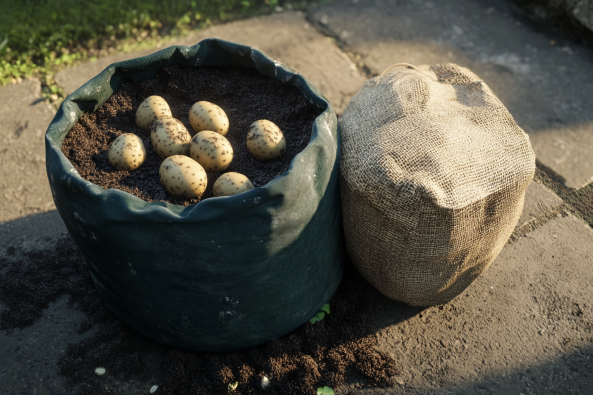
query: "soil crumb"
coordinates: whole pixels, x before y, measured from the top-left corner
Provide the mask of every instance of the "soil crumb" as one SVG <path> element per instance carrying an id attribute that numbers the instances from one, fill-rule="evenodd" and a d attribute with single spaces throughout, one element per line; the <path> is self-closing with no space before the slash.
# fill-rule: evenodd
<path id="1" fill-rule="evenodd" d="M 4 268 L 0 281 L 0 297 L 5 308 L 0 317 L 0 328 L 8 331 L 32 325 L 42 314 L 49 304 L 65 294 L 70 295 L 69 303 L 83 312 L 85 317 L 78 329 L 80 333 L 90 331 L 91 335 L 78 343 L 70 344 L 59 362 L 59 367 L 72 389 L 72 393 L 91 395 L 96 394 L 125 394 L 138 393 L 130 383 L 140 383 L 144 393 L 154 384 L 158 384 L 158 393 L 171 395 L 188 394 L 272 394 L 293 395 L 315 394 L 318 387 L 329 386 L 335 389 L 350 377 L 360 378 L 368 386 L 391 386 L 397 370 L 393 359 L 376 349 L 377 340 L 373 331 L 373 305 L 366 296 L 362 277 L 353 270 L 347 270 L 337 291 L 329 302 L 331 313 L 315 324 L 306 323 L 288 336 L 274 340 L 264 346 L 246 351 L 230 353 L 204 353 L 186 352 L 160 345 L 145 338 L 120 322 L 100 299 L 82 255 L 72 239 L 68 236 L 57 242 L 51 250 L 28 252 L 10 247 L 10 253 L 0 259 L 0 267 Z M 105 367 L 110 377 L 94 375 L 94 368 Z M 270 384 L 265 390 L 260 387 L 262 376 L 269 377 Z M 238 382 L 237 388 L 229 392 L 229 384 Z"/>
<path id="2" fill-rule="evenodd" d="M 163 97 L 169 105 L 173 116 L 183 123 L 192 136 L 196 135 L 189 122 L 189 111 L 194 102 L 209 101 L 221 107 L 229 117 L 229 130 L 226 136 L 233 148 L 235 158 L 225 172 L 238 172 L 248 177 L 255 187 L 263 186 L 277 176 L 287 171 L 293 158 L 306 147 L 310 139 L 314 120 L 323 111 L 310 106 L 296 88 L 248 69 L 242 68 L 182 68 L 177 65 L 159 70 L 156 78 L 137 84 L 125 83 L 104 103 L 93 114 L 85 113 L 66 137 L 62 145 L 62 151 L 83 178 L 106 189 L 119 188 L 148 202 L 160 201 L 187 206 L 212 196 L 212 185 L 222 173 L 208 172 L 208 186 L 201 198 L 186 200 L 169 195 L 161 185 L 159 178 L 159 168 L 162 161 L 153 149 L 149 133 L 135 125 L 135 113 L 142 101 L 153 94 Z M 246 137 L 250 124 L 259 119 L 266 119 L 275 123 L 283 131 L 288 149 L 281 159 L 271 162 L 261 162 L 253 158 L 247 150 Z M 146 161 L 139 169 L 132 171 L 116 171 L 109 165 L 108 152 L 114 140 L 123 133 L 134 133 L 142 139 L 147 151 Z"/>

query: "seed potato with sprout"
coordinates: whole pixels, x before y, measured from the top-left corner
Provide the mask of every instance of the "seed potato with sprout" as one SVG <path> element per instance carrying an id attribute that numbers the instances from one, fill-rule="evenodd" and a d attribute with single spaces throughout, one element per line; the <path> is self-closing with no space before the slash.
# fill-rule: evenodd
<path id="1" fill-rule="evenodd" d="M 156 119 L 166 117 L 172 117 L 172 114 L 168 104 L 161 96 L 150 96 L 141 103 L 136 112 L 136 122 L 137 126 L 147 131 Z"/>
<path id="2" fill-rule="evenodd" d="M 197 134 L 191 139 L 190 152 L 190 157 L 202 165 L 206 171 L 213 172 L 222 172 L 229 166 L 233 158 L 233 149 L 229 141 L 223 136 L 217 133 L 210 131 L 202 131 Z"/>
<path id="3" fill-rule="evenodd" d="M 219 177 L 213 186 L 213 194 L 215 197 L 224 196 L 230 196 L 238 194 L 244 192 L 248 191 L 254 188 L 254 187 L 250 180 L 244 175 L 239 173 L 233 172 L 228 172 Z"/>
<path id="4" fill-rule="evenodd" d="M 165 159 L 170 156 L 175 155 L 188 155 L 191 141 L 191 135 L 181 121 L 171 117 L 164 117 L 156 120 L 151 127 L 151 138 L 152 144 L 157 154 L 161 159 Z"/>
<path id="5" fill-rule="evenodd" d="M 277 125 L 268 120 L 258 120 L 251 124 L 247 137 L 247 148 L 252 156 L 261 161 L 270 161 L 281 158 L 286 153 L 286 142 L 282 132 Z"/>
<path id="6" fill-rule="evenodd" d="M 195 103 L 191 108 L 189 112 L 189 122 L 196 133 L 206 130 L 213 131 L 222 135 L 226 135 L 229 128 L 229 121 L 225 112 L 218 106 L 212 103 L 205 101 L 201 101 Z"/>
<path id="7" fill-rule="evenodd" d="M 170 194 L 177 197 L 187 199 L 192 199 L 200 197 L 205 191 L 207 184 L 207 174 L 201 165 L 189 157 L 180 155 L 176 155 L 166 158 L 162 163 L 159 170 L 160 179 L 161 183 Z"/>
<path id="8" fill-rule="evenodd" d="M 145 147 L 141 139 L 133 133 L 126 133 L 117 137 L 109 149 L 108 158 L 110 164 L 115 170 L 124 171 L 131 171 L 140 167 L 144 162 L 147 155 Z"/>

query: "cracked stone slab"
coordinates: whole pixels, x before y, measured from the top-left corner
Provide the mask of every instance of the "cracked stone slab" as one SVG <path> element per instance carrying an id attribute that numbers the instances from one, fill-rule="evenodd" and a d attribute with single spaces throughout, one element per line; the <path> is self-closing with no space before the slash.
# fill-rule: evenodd
<path id="1" fill-rule="evenodd" d="M 0 196 L 2 203 L 0 210 L 0 224 L 33 214 L 43 213 L 55 209 L 46 173 L 45 160 L 45 149 L 44 134 L 55 114 L 53 109 L 41 96 L 41 86 L 38 79 L 27 79 L 21 83 L 0 87 Z"/>
<path id="2" fill-rule="evenodd" d="M 393 388 L 372 388 L 366 389 L 347 386 L 338 389 L 340 393 L 356 395 L 366 394 L 471 394 L 478 393 L 501 394 L 588 393 L 593 381 L 593 306 L 590 302 L 593 291 L 593 249 L 593 229 L 577 218 L 570 215 L 557 217 L 511 244 L 507 244 L 488 270 L 460 295 L 448 304 L 426 308 L 413 308 L 390 301 L 369 286 L 370 291 L 377 303 L 376 328 L 380 349 L 394 357 L 401 373 L 397 377 L 398 384 Z"/>
<path id="3" fill-rule="evenodd" d="M 309 16 L 319 28 L 340 39 L 354 52 L 362 56 L 362 60 L 373 74 L 379 74 L 387 67 L 395 63 L 430 64 L 452 62 L 469 68 L 482 78 L 507 107 L 520 126 L 528 133 L 538 159 L 563 177 L 565 185 L 572 188 L 580 188 L 593 180 L 593 162 L 587 149 L 593 142 L 593 95 L 593 50 L 562 37 L 548 28 L 532 21 L 526 13 L 510 2 L 489 0 L 462 0 L 451 2 L 412 0 L 403 2 L 394 0 L 342 0 L 310 11 Z"/>
<path id="4" fill-rule="evenodd" d="M 255 47 L 274 59 L 296 70 L 322 91 L 339 115 L 349 101 L 366 80 L 359 72 L 347 56 L 336 47 L 333 41 L 324 36 L 311 26 L 301 12 L 285 12 L 277 14 L 216 26 L 170 42 L 165 45 L 193 45 L 205 38 L 219 38 Z M 106 57 L 94 63 L 86 63 L 58 73 L 55 78 L 58 84 L 69 94 L 96 75 L 111 63 L 149 54 L 156 50 L 149 50 L 140 52 Z"/>
<path id="5" fill-rule="evenodd" d="M 542 215 L 548 211 L 563 204 L 563 200 L 552 191 L 536 180 L 533 180 L 528 187 L 526 191 L 523 211 L 516 227 L 522 226 Z"/>

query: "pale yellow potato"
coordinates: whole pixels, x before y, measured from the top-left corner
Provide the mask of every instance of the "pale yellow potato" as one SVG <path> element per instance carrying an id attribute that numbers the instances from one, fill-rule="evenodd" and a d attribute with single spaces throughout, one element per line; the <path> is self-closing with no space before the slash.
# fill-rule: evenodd
<path id="1" fill-rule="evenodd" d="M 149 130 L 149 129 L 156 119 L 166 117 L 172 117 L 172 114 L 168 104 L 161 96 L 150 96 L 141 103 L 136 112 L 136 122 L 137 126 L 145 130 Z"/>
<path id="2" fill-rule="evenodd" d="M 218 106 L 212 103 L 205 101 L 201 101 L 194 104 L 189 111 L 189 122 L 196 133 L 206 130 L 213 131 L 222 135 L 226 135 L 229 128 L 229 121 L 225 112 Z"/>
<path id="3" fill-rule="evenodd" d="M 151 128 L 151 139 L 153 147 L 158 156 L 162 159 L 175 155 L 188 155 L 191 142 L 191 135 L 183 124 L 177 119 L 170 117 L 156 119 Z"/>
<path id="4" fill-rule="evenodd" d="M 147 155 L 145 147 L 141 139 L 137 135 L 130 133 L 126 133 L 117 137 L 109 149 L 108 158 L 110 164 L 115 170 L 124 171 L 130 171 L 139 168 L 144 162 Z"/>
<path id="5" fill-rule="evenodd" d="M 207 185 L 207 176 L 205 171 L 201 165 L 189 157 L 180 155 L 175 155 L 169 157 L 162 162 L 159 171 L 160 179 L 161 183 L 170 194 L 174 196 L 186 199 L 193 199 L 201 196 L 205 190 Z"/>
<path id="6" fill-rule="evenodd" d="M 210 131 L 201 131 L 192 138 L 190 148 L 190 157 L 202 165 L 206 171 L 213 172 L 222 172 L 230 165 L 233 158 L 233 149 L 229 141 L 223 136 L 218 133 Z"/>
<path id="7" fill-rule="evenodd" d="M 239 173 L 233 172 L 228 172 L 219 177 L 213 186 L 213 194 L 215 197 L 224 196 L 230 196 L 245 192 L 254 188 L 254 187 L 250 180 L 244 175 Z"/>
<path id="8" fill-rule="evenodd" d="M 272 122 L 268 120 L 258 120 L 251 124 L 246 140 L 248 150 L 252 156 L 261 161 L 271 161 L 282 157 L 286 151 L 286 143 L 282 131 Z"/>

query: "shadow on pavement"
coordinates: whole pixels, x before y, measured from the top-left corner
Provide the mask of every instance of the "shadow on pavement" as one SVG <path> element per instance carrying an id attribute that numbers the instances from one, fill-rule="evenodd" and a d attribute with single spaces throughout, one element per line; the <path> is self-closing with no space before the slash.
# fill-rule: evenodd
<path id="1" fill-rule="evenodd" d="M 384 328 L 399 324 L 408 320 L 411 318 L 421 314 L 428 307 L 415 307 L 409 306 L 403 303 L 396 302 L 386 297 L 366 281 L 362 275 L 357 270 L 352 262 L 347 256 L 346 251 L 344 251 L 345 261 L 344 271 L 355 279 L 363 286 L 368 298 L 375 305 L 375 318 L 374 327 L 375 331 L 379 331 Z"/>
<path id="2" fill-rule="evenodd" d="M 53 210 L 48 212 L 30 215 L 0 224 L 0 256 L 4 253 L 7 248 L 15 245 L 19 245 L 23 248 L 28 249 L 36 249 L 46 247 L 48 242 L 54 240 L 66 233 L 66 229 L 61 218 L 56 210 Z"/>

